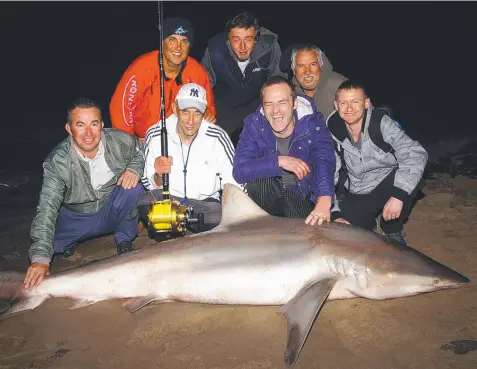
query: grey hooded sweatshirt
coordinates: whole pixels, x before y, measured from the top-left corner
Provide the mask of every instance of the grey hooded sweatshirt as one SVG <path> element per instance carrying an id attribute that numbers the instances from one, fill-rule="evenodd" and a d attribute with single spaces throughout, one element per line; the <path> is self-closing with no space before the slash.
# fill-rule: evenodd
<path id="1" fill-rule="evenodd" d="M 366 113 L 363 132 L 361 134 L 361 147 L 359 148 L 351 142 L 349 136 L 345 133 L 346 138 L 342 141 L 332 134 L 332 138 L 344 150 L 344 159 L 347 168 L 348 178 L 345 183 L 345 189 L 354 194 L 369 194 L 395 169 L 397 169 L 394 180 L 394 184 L 390 196 L 402 200 L 415 189 L 422 177 L 427 163 L 428 155 L 426 151 L 418 142 L 411 139 L 399 126 L 393 119 L 386 115 L 382 118 L 380 127 L 384 141 L 390 144 L 394 150 L 394 154 L 390 152 L 386 153 L 374 144 L 369 135 L 369 125 L 374 107 L 370 105 Z M 336 163 L 335 176 L 335 186 L 337 183 L 342 161 L 335 150 Z M 335 198 L 333 212 L 340 212 L 338 202 Z M 327 120 L 327 126 L 331 118 L 339 112 L 334 112 Z M 346 132 L 344 120 L 342 130 Z"/>

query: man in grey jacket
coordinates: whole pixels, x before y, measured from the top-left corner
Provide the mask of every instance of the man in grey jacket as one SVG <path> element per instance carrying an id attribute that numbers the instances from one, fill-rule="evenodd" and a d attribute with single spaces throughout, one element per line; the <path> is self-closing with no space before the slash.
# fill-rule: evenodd
<path id="1" fill-rule="evenodd" d="M 403 225 L 409 214 L 414 198 L 423 185 L 423 174 L 428 158 L 427 152 L 418 142 L 411 139 L 392 118 L 384 114 L 378 122 L 370 118 L 376 113 L 364 88 L 361 84 L 349 80 L 342 83 L 336 92 L 335 105 L 337 111 L 330 115 L 327 124 L 335 142 L 336 169 L 335 174 L 335 184 L 338 184 L 339 172 L 344 162 L 346 175 L 344 179 L 344 196 L 340 201 L 336 201 L 331 214 L 332 220 L 357 226 L 370 230 L 375 229 L 377 216 L 382 213 L 380 225 L 387 238 L 408 245 L 402 233 Z M 390 152 L 383 151 L 377 140 L 373 141 L 372 129 L 379 129 L 385 144 L 390 146 Z M 381 126 L 371 128 L 371 122 Z"/>
<path id="2" fill-rule="evenodd" d="M 272 75 L 284 75 L 280 72 L 279 65 L 281 51 L 278 41 L 278 36 L 267 29 L 259 26 L 257 18 L 246 12 L 238 15 L 227 21 L 225 31 L 213 37 L 209 41 L 203 57 L 201 63 L 208 73 L 214 92 L 215 99 L 217 124 L 227 132 L 235 145 L 243 126 L 243 121 L 245 117 L 255 111 L 260 104 L 260 90 L 266 80 Z"/>
<path id="3" fill-rule="evenodd" d="M 331 63 L 323 51 L 314 45 L 298 44 L 300 45 L 293 45 L 284 52 L 280 64 L 283 71 L 289 70 L 293 73 L 292 82 L 295 86 L 297 93 L 303 93 L 314 100 L 318 111 L 322 113 L 325 119 L 334 111 L 334 100 L 336 91 L 339 85 L 348 78 L 334 71 Z"/>
<path id="4" fill-rule="evenodd" d="M 37 212 L 31 227 L 31 237 L 33 241 L 29 251 L 31 262 L 24 282 L 25 288 L 30 289 L 39 285 L 49 272 L 49 265 L 54 253 L 62 253 L 66 257 L 71 256 L 79 242 L 114 232 L 118 254 L 132 250 L 132 241 L 138 234 L 138 216 L 136 206 L 137 200 L 144 190 L 138 182 L 143 173 L 144 157 L 139 141 L 134 137 L 117 129 L 104 129 L 99 104 L 85 98 L 80 98 L 75 101 L 69 110 L 65 127 L 70 136 L 54 148 L 43 163 L 44 177 Z"/>

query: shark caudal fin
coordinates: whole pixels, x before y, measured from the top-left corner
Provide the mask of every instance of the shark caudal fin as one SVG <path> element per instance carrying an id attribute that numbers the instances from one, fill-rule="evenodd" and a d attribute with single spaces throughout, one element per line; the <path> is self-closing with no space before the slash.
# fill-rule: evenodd
<path id="1" fill-rule="evenodd" d="M 225 184 L 222 199 L 222 217 L 220 226 L 225 226 L 265 216 L 269 216 L 269 214 L 263 210 L 240 188 L 232 184 Z"/>
<path id="2" fill-rule="evenodd" d="M 49 297 L 48 295 L 36 295 L 28 291 L 23 288 L 24 274 L 16 272 L 0 272 L 0 300 L 8 301 L 11 305 L 0 311 L 0 317 L 3 318 L 16 313 L 26 310 L 30 310 L 35 308 L 40 305 L 43 301 Z"/>

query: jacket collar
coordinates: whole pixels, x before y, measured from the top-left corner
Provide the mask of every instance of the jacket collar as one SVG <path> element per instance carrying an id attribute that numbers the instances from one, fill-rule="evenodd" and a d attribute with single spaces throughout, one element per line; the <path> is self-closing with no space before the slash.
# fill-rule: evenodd
<path id="1" fill-rule="evenodd" d="M 176 85 L 180 86 L 183 82 L 182 81 L 182 74 L 186 66 L 189 57 L 187 57 L 182 64 L 180 69 L 179 72 L 175 78 Z M 165 80 L 168 81 L 172 79 L 170 78 L 169 78 L 164 74 Z"/>
<path id="2" fill-rule="evenodd" d="M 270 124 L 262 112 L 260 107 L 254 117 L 255 122 L 254 123 L 262 136 L 269 146 L 275 147 L 276 140 L 277 136 L 276 137 Z M 295 125 L 294 129 L 291 136 L 291 141 L 293 141 L 296 137 L 300 137 L 306 134 L 308 125 L 303 120 L 304 115 L 300 116 L 296 108 L 294 111 Z"/>
<path id="3" fill-rule="evenodd" d="M 166 120 L 166 124 L 167 132 L 168 137 L 174 144 L 181 145 L 181 141 L 179 136 L 177 132 L 177 128 L 178 118 L 175 114 L 171 114 Z M 200 136 L 204 135 L 205 134 L 207 129 L 207 124 L 206 122 L 203 118 L 197 134 L 196 139 Z M 160 127 L 160 122 L 159 125 Z"/>
<path id="4" fill-rule="evenodd" d="M 328 119 L 327 124 L 329 129 L 332 134 L 338 141 L 343 142 L 347 139 L 351 142 L 351 138 L 347 129 L 345 121 L 340 117 L 339 113 L 335 110 Z M 373 108 L 371 104 L 365 112 L 363 122 L 361 129 L 361 133 L 364 133 L 366 131 L 370 121 L 371 115 Z"/>

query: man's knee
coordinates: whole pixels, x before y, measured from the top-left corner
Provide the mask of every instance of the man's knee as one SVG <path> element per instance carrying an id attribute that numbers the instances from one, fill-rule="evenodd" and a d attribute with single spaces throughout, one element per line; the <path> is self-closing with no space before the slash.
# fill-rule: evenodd
<path id="1" fill-rule="evenodd" d="M 145 193 L 145 190 L 142 184 L 139 182 L 135 187 L 128 189 L 124 189 L 124 188 L 120 186 L 120 187 L 124 192 L 126 196 L 138 200 L 143 193 Z"/>
<path id="2" fill-rule="evenodd" d="M 275 188 L 275 187 L 279 186 L 277 178 L 272 177 L 270 178 L 258 178 L 248 182 L 245 186 L 245 189 L 248 195 L 257 195 L 272 192 Z"/>
<path id="3" fill-rule="evenodd" d="M 113 202 L 113 207 L 119 210 L 123 207 L 135 207 L 141 195 L 145 192 L 144 187 L 139 182 L 134 188 L 126 189 L 121 186 L 117 186 L 111 195 Z"/>

